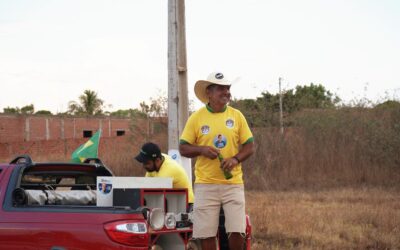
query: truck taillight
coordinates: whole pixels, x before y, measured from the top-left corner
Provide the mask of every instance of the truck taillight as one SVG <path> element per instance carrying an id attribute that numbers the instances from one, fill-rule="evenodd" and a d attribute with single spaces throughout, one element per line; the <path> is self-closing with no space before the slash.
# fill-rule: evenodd
<path id="1" fill-rule="evenodd" d="M 147 247 L 149 243 L 149 237 L 147 231 L 147 225 L 145 222 L 131 221 L 114 221 L 116 222 L 111 222 L 104 225 L 105 231 L 112 241 L 122 244 L 131 246 L 142 247 Z"/>

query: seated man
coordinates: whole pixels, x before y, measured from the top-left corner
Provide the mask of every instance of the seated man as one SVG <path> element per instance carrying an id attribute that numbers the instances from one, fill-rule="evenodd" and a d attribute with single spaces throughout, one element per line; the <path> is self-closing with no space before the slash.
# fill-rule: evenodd
<path id="1" fill-rule="evenodd" d="M 188 191 L 188 196 L 189 208 L 191 208 L 194 201 L 194 196 L 191 182 L 188 177 L 183 167 L 179 165 L 176 161 L 166 154 L 162 154 L 160 149 L 158 145 L 150 142 L 143 145 L 139 153 L 135 158 L 138 162 L 142 163 L 145 170 L 147 171 L 145 177 L 169 177 L 173 179 L 173 188 L 186 188 Z"/>

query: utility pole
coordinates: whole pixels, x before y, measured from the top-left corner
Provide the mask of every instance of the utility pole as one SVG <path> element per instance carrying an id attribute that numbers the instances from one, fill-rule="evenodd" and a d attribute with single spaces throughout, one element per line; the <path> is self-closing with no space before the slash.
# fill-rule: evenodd
<path id="1" fill-rule="evenodd" d="M 283 121 L 283 108 L 282 101 L 281 84 L 282 79 L 283 78 L 279 77 L 279 98 L 280 114 L 280 129 L 282 136 L 284 132 Z"/>
<path id="2" fill-rule="evenodd" d="M 187 68 L 186 51 L 185 13 L 185 4 L 184 0 L 169 0 L 168 3 L 168 150 L 168 154 L 174 159 L 181 163 L 188 175 L 191 182 L 192 179 L 191 160 L 180 156 L 178 148 L 179 146 L 179 137 L 183 130 L 189 115 L 188 108 Z"/>

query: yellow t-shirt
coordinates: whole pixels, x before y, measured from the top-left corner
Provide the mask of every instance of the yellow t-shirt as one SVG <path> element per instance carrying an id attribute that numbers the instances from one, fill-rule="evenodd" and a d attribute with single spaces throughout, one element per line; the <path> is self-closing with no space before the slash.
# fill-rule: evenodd
<path id="1" fill-rule="evenodd" d="M 220 149 L 223 158 L 229 158 L 235 156 L 239 151 L 240 145 L 253 141 L 253 135 L 242 113 L 238 110 L 229 106 L 222 112 L 214 113 L 208 105 L 193 113 L 189 118 L 186 124 L 180 139 L 181 143 L 187 143 L 200 146 L 211 146 Z M 195 165 L 195 183 L 230 184 L 243 184 L 241 163 L 232 170 L 233 178 L 228 180 L 224 178 L 223 172 L 220 167 L 220 163 L 218 158 L 213 160 L 203 156 L 198 156 Z"/>
<path id="2" fill-rule="evenodd" d="M 173 188 L 184 188 L 188 189 L 188 197 L 189 203 L 193 203 L 194 201 L 194 196 L 191 182 L 188 177 L 183 167 L 181 166 L 174 160 L 169 156 L 165 154 L 162 154 L 164 158 L 165 159 L 160 168 L 158 172 L 157 171 L 151 172 L 146 172 L 146 177 L 169 177 L 173 178 Z"/>

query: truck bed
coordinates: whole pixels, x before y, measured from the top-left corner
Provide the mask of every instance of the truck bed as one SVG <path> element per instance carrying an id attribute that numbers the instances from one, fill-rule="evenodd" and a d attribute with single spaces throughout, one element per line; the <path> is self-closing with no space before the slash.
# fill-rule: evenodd
<path id="1" fill-rule="evenodd" d="M 9 165 L 0 165 L 0 200 L 1 204 L 0 215 L 0 249 L 52 249 L 56 250 L 71 249 L 147 249 L 147 247 L 125 245 L 113 241 L 106 232 L 106 225 L 115 222 L 145 222 L 142 212 L 134 210 L 129 207 L 98 207 L 93 202 L 83 205 L 78 201 L 78 205 L 72 204 L 29 204 L 29 202 L 21 202 L 20 197 L 14 194 L 16 190 L 34 190 L 38 192 L 61 189 L 65 191 L 77 192 L 84 187 L 83 192 L 88 192 L 95 187 L 95 183 L 91 182 L 75 185 L 75 181 L 72 185 L 60 184 L 60 178 L 64 177 L 76 180 L 80 179 L 93 180 L 100 174 L 105 175 L 112 175 L 104 169 L 94 165 L 86 164 L 79 165 L 67 164 L 13 164 Z M 26 175 L 30 178 L 31 182 L 27 181 Z"/>

